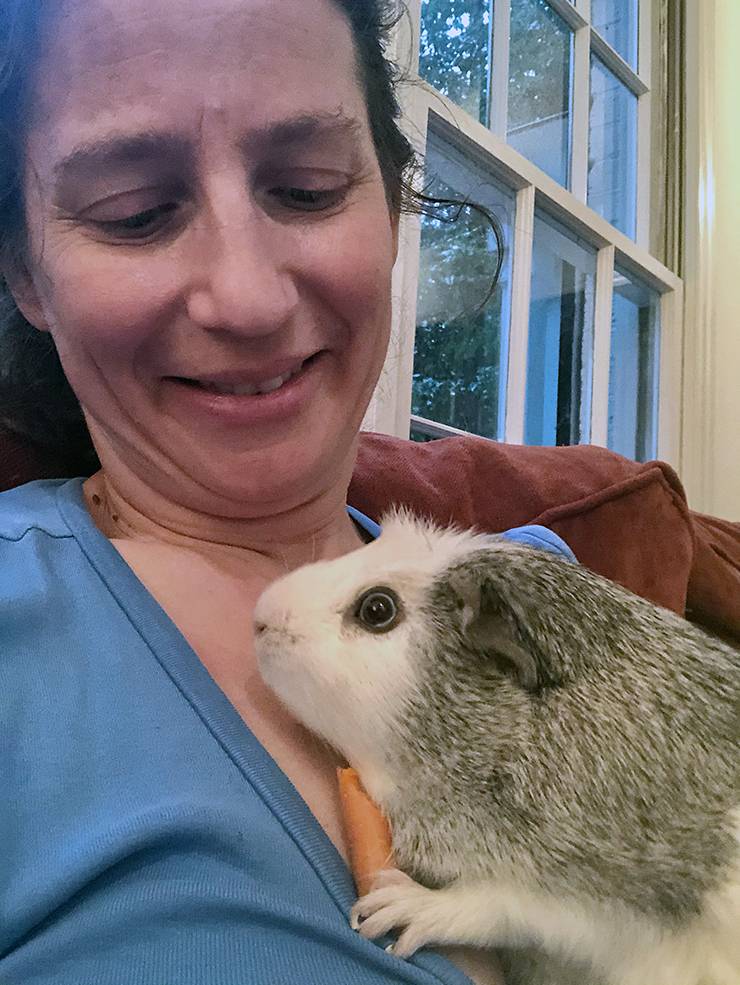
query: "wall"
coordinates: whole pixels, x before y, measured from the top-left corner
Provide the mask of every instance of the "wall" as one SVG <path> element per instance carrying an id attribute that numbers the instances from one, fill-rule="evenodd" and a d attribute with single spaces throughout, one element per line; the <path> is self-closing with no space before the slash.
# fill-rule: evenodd
<path id="1" fill-rule="evenodd" d="M 687 158 L 685 270 L 686 294 L 686 353 L 684 369 L 685 408 L 681 473 L 693 508 L 736 521 L 740 520 L 740 57 L 740 2 L 736 0 L 686 0 L 687 86 L 686 154 Z"/>

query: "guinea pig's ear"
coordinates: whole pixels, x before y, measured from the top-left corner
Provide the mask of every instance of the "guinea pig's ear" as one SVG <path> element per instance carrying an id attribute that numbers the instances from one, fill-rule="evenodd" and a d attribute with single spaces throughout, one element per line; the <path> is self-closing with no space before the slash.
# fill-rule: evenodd
<path id="1" fill-rule="evenodd" d="M 535 691 L 541 685 L 536 658 L 515 637 L 511 626 L 502 613 L 501 603 L 489 582 L 477 572 L 459 570 L 450 574 L 449 583 L 458 600 L 460 615 L 460 629 L 473 648 L 485 653 L 498 662 L 502 671 L 511 675 L 524 690 Z"/>

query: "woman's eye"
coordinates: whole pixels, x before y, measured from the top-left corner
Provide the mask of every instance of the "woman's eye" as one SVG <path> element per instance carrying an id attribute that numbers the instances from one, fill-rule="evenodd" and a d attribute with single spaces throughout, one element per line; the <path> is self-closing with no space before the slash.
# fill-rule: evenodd
<path id="1" fill-rule="evenodd" d="M 134 239 L 140 238 L 144 239 L 161 229 L 168 221 L 172 214 L 179 206 L 175 203 L 167 203 L 115 220 L 94 220 L 95 226 L 105 232 L 121 238 Z"/>
<path id="2" fill-rule="evenodd" d="M 347 191 L 346 187 L 316 190 L 297 187 L 277 187 L 270 190 L 271 194 L 287 207 L 304 211 L 321 211 L 337 205 L 345 198 Z"/>
<path id="3" fill-rule="evenodd" d="M 401 607 L 399 598 L 393 590 L 385 587 L 376 587 L 364 592 L 357 601 L 355 608 L 355 617 L 364 627 L 372 632 L 379 633 L 386 632 L 393 628 L 399 621 L 401 616 Z"/>

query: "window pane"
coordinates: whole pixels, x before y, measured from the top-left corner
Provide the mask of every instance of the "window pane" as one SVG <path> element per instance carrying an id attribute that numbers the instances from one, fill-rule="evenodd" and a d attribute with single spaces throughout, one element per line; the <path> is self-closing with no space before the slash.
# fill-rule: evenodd
<path id="1" fill-rule="evenodd" d="M 608 417 L 608 447 L 630 458 L 644 461 L 656 457 L 658 382 L 659 320 L 660 300 L 658 294 L 622 272 L 615 270 L 611 342 Z"/>
<path id="2" fill-rule="evenodd" d="M 492 0 L 422 0 L 421 14 L 420 61 L 420 76 L 482 123 L 488 124 L 488 100 L 492 29 Z"/>
<path id="3" fill-rule="evenodd" d="M 588 204 L 611 223 L 627 235 L 634 238 L 636 221 L 637 153 L 637 97 L 610 72 L 598 58 L 591 56 L 591 96 L 588 195 Z"/>
<path id="4" fill-rule="evenodd" d="M 573 33 L 545 0 L 516 0 L 511 7 L 509 86 L 508 141 L 514 148 L 563 185 L 568 186 L 570 156 L 572 66 Z"/>
<path id="5" fill-rule="evenodd" d="M 411 413 L 490 438 L 500 437 L 503 431 L 510 302 L 511 229 L 515 202 L 513 194 L 493 180 L 460 153 L 431 135 L 427 158 L 427 180 L 431 183 L 427 194 L 479 203 L 495 214 L 503 226 L 506 243 L 505 261 L 500 280 L 489 300 L 480 308 L 490 291 L 497 258 L 497 245 L 488 220 L 471 209 L 464 208 L 456 222 L 424 217 L 422 223 L 420 268 Z M 447 207 L 439 212 L 450 219 L 460 211 L 459 207 Z"/>
<path id="6" fill-rule="evenodd" d="M 637 70 L 638 38 L 638 8 L 639 0 L 591 0 L 591 15 L 592 25 L 601 35 L 633 68 Z"/>
<path id="7" fill-rule="evenodd" d="M 530 308 L 525 415 L 525 443 L 539 445 L 569 445 L 588 441 L 590 433 L 590 417 L 592 382 L 594 301 L 596 269 L 596 251 L 547 216 L 538 213 L 535 218 L 531 304 Z"/>

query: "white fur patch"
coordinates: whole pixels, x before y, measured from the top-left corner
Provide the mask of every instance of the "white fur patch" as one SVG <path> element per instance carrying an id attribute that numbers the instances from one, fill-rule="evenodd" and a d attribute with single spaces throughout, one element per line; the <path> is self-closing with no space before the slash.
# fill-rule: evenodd
<path id="1" fill-rule="evenodd" d="M 537 942 L 547 953 L 594 966 L 594 977 L 611 985 L 740 985 L 740 968 L 737 937 L 740 926 L 740 912 L 737 908 L 738 882 L 720 894 L 725 902 L 721 913 L 712 912 L 682 933 L 669 933 L 642 917 L 610 908 L 557 899 L 543 892 L 505 883 L 455 884 L 436 890 L 424 888 L 407 878 L 382 873 L 370 893 L 354 904 L 351 922 L 365 937 L 374 938 L 394 930 L 400 933 L 394 952 L 405 958 L 421 947 L 443 944 L 467 944 L 483 948 L 516 947 Z"/>
<path id="2" fill-rule="evenodd" d="M 368 792 L 381 802 L 391 793 L 380 750 L 390 754 L 407 691 L 414 685 L 414 668 L 408 657 L 431 632 L 419 610 L 422 598 L 438 574 L 457 558 L 492 544 L 490 536 L 446 528 L 416 518 L 405 509 L 394 509 L 382 517 L 383 534 L 373 542 L 338 559 L 313 563 L 286 575 L 269 586 L 258 601 L 254 612 L 257 658 L 264 679 L 291 711 L 309 727 L 339 749 L 363 776 Z M 402 602 L 403 619 L 386 634 L 373 634 L 351 617 L 356 602 L 365 591 L 376 586 L 392 588 Z"/>

